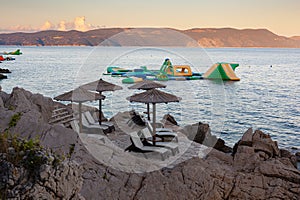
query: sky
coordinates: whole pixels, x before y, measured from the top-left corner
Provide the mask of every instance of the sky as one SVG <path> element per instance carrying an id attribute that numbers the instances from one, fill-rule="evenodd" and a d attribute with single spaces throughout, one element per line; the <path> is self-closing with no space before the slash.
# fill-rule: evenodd
<path id="1" fill-rule="evenodd" d="M 255 29 L 260 28 L 265 28 L 279 35 L 286 36 L 300 36 L 300 0 L 153 0 L 149 1 L 139 0 L 78 0 L 20 0 L 8 1 L 0 0 L 2 7 L 1 11 L 0 32 L 11 32 L 20 31 L 29 32 L 52 29 L 55 30 L 76 30 L 85 31 L 96 28 L 127 27 L 149 27 L 174 28 L 182 30 L 194 28 L 221 28 L 228 27 L 240 29 L 251 28 Z"/>

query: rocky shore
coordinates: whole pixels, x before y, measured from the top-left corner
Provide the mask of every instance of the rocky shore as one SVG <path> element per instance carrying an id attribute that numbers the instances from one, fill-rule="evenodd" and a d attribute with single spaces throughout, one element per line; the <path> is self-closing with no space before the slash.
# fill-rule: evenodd
<path id="1" fill-rule="evenodd" d="M 10 148 L 9 152 L 1 152 L 0 163 L 0 197 L 19 199 L 26 199 L 43 197 L 49 199 L 299 199 L 300 189 L 300 172 L 297 168 L 297 156 L 286 150 L 278 148 L 277 142 L 272 140 L 270 136 L 258 130 L 248 129 L 233 148 L 227 147 L 224 141 L 213 136 L 208 125 L 200 123 L 184 127 L 178 127 L 178 131 L 182 132 L 181 137 L 190 142 L 187 151 L 193 149 L 201 152 L 188 159 L 168 165 L 151 159 L 145 161 L 135 154 L 126 152 L 121 148 L 116 148 L 111 145 L 115 142 L 112 138 L 128 138 L 115 120 L 116 131 L 108 136 L 103 143 L 94 138 L 87 140 L 71 129 L 57 124 L 52 125 L 48 123 L 55 105 L 52 99 L 38 94 L 34 94 L 21 88 L 14 88 L 10 95 L 0 90 L 0 134 L 9 133 L 11 137 L 16 137 L 21 141 L 28 141 L 37 138 L 42 146 L 38 153 L 44 155 L 46 161 L 40 165 L 33 177 L 23 165 L 16 165 L 6 157 L 17 150 Z M 116 166 L 126 167 L 125 162 L 134 159 L 129 164 L 139 167 L 139 171 L 131 172 L 119 170 Z M 97 155 L 107 155 L 109 159 L 103 162 L 93 155 L 91 146 L 97 151 Z M 53 165 L 51 158 L 55 155 L 60 155 L 65 158 L 57 165 Z M 144 167 L 151 163 L 163 166 L 156 170 L 148 171 Z"/>
<path id="2" fill-rule="evenodd" d="M 11 71 L 9 69 L 1 68 L 0 69 L 0 73 L 11 73 Z"/>
<path id="3" fill-rule="evenodd" d="M 2 73 L 10 73 L 12 72 L 7 69 L 4 69 L 0 68 L 0 80 L 3 79 L 7 79 L 7 76 Z"/>

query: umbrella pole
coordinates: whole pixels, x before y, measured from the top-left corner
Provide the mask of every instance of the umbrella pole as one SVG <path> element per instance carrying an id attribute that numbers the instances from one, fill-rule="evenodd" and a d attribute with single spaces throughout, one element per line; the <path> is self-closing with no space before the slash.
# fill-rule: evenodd
<path id="1" fill-rule="evenodd" d="M 149 103 L 147 103 L 147 111 L 148 117 L 148 121 L 150 121 L 150 114 Z"/>
<path id="2" fill-rule="evenodd" d="M 81 107 L 81 105 L 82 107 L 81 102 L 79 102 L 79 106 L 78 110 L 79 114 L 79 133 L 83 132 L 82 131 L 82 120 Z"/>
<path id="3" fill-rule="evenodd" d="M 102 106 L 102 102 L 100 98 L 99 103 L 99 125 L 101 125 L 102 118 L 101 120 L 102 117 L 101 116 L 102 110 L 101 112 Z"/>
<path id="4" fill-rule="evenodd" d="M 156 107 L 154 102 L 153 105 L 153 126 L 152 124 L 153 128 L 153 145 L 155 145 L 156 141 L 156 115 L 155 117 Z"/>

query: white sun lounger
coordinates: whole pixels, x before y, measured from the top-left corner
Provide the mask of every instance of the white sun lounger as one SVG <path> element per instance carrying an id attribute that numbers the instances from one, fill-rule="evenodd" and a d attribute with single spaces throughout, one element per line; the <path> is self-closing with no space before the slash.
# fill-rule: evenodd
<path id="1" fill-rule="evenodd" d="M 159 132 L 173 132 L 173 130 L 168 128 L 166 128 L 159 126 L 161 127 L 156 127 L 156 131 Z M 151 122 L 147 120 L 146 123 L 147 128 L 149 125 L 150 129 L 153 129 L 153 126 Z M 157 123 L 155 124 L 159 124 L 161 123 Z"/>
<path id="2" fill-rule="evenodd" d="M 89 111 L 85 112 L 84 113 L 84 114 L 89 124 L 94 125 L 99 125 L 99 122 L 95 121 L 94 117 L 93 117 Z M 108 126 L 111 130 L 115 130 L 114 124 L 111 122 L 101 122 L 101 125 Z"/>
<path id="3" fill-rule="evenodd" d="M 88 130 L 88 132 L 96 133 L 100 134 L 98 133 L 102 134 L 101 133 L 105 134 L 103 133 L 108 133 L 109 131 L 109 127 L 104 125 L 95 124 L 93 125 L 89 124 L 84 114 L 82 112 L 82 124 L 83 128 Z"/>
<path id="4" fill-rule="evenodd" d="M 164 147 L 170 149 L 172 152 L 173 156 L 177 154 L 178 152 L 179 154 L 179 151 L 178 144 L 173 142 L 163 142 L 157 141 L 159 142 L 155 142 L 155 146 Z M 151 144 L 149 145 L 154 145 L 152 141 L 152 136 L 150 132 L 147 128 L 140 130 L 138 134 L 139 134 L 146 139 L 147 143 Z"/>
<path id="5" fill-rule="evenodd" d="M 157 132 L 155 133 L 157 137 L 163 138 L 163 139 L 167 137 L 171 138 L 175 138 L 176 142 L 177 140 L 178 142 L 177 133 L 176 133 L 171 130 L 172 131 L 167 131 L 171 129 L 164 129 L 164 131 L 157 131 L 162 129 L 159 129 L 155 131 Z M 151 122 L 147 121 L 146 124 L 147 127 L 151 134 L 152 136 L 153 134 L 153 128 Z"/>
<path id="6" fill-rule="evenodd" d="M 101 140 L 104 144 L 105 142 L 105 136 L 100 134 L 89 134 L 83 133 L 81 132 L 80 134 L 79 130 L 79 126 L 78 121 L 74 120 L 70 122 L 70 124 L 73 130 L 77 132 L 78 134 L 83 135 L 87 137 L 90 137 L 95 138 Z"/>
<path id="7" fill-rule="evenodd" d="M 159 154 L 161 156 L 162 160 L 164 160 L 170 155 L 170 151 L 168 149 L 161 147 L 148 146 L 144 146 L 140 139 L 140 138 L 137 133 L 138 132 L 133 132 L 129 134 L 133 145 L 137 148 L 142 152 L 145 153 L 146 159 L 147 157 L 147 152 L 153 152 Z"/>

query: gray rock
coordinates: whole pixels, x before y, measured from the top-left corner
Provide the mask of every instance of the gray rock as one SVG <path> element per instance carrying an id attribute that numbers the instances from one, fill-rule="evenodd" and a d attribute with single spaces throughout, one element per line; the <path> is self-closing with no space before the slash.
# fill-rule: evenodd
<path id="1" fill-rule="evenodd" d="M 280 155 L 280 151 L 276 142 L 272 141 L 271 137 L 270 136 L 263 133 L 262 131 L 256 130 L 253 135 L 252 140 L 253 146 L 256 152 L 257 151 L 263 151 L 269 155 L 271 157 L 275 156 L 279 156 Z"/>
<path id="2" fill-rule="evenodd" d="M 7 76 L 0 73 L 0 80 L 3 79 L 7 79 Z"/>
<path id="3" fill-rule="evenodd" d="M 4 103 L 0 95 L 0 108 L 3 108 L 4 107 Z"/>
<path id="4" fill-rule="evenodd" d="M 223 152 L 228 153 L 232 152 L 232 148 L 226 145 L 225 146 L 225 141 L 211 134 L 211 130 L 208 124 L 203 123 L 199 122 L 199 123 L 191 125 L 186 126 L 180 131 L 183 133 L 191 140 L 200 144 L 204 144 L 205 146 L 212 147 Z"/>
<path id="5" fill-rule="evenodd" d="M 292 154 L 292 153 L 287 150 L 283 149 L 280 149 L 280 156 L 284 158 L 288 158 L 289 161 L 293 164 L 296 169 L 297 167 L 297 156 Z"/>
<path id="6" fill-rule="evenodd" d="M 296 152 L 295 155 L 298 163 L 299 161 L 300 163 L 300 152 Z"/>
<path id="7" fill-rule="evenodd" d="M 168 126 L 175 126 L 173 125 L 178 126 L 178 124 L 174 117 L 172 116 L 173 115 L 167 114 L 163 116 L 163 120 L 162 121 Z"/>
<path id="8" fill-rule="evenodd" d="M 8 99 L 9 99 L 10 95 L 3 91 L 0 91 L 0 97 L 5 104 Z"/>
<path id="9" fill-rule="evenodd" d="M 252 146 L 252 145 L 253 129 L 251 128 L 249 128 L 244 134 L 241 139 L 241 144 L 243 145 Z"/>

